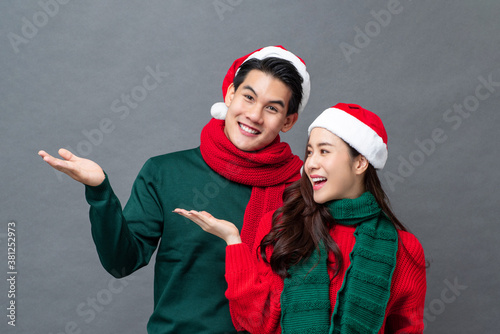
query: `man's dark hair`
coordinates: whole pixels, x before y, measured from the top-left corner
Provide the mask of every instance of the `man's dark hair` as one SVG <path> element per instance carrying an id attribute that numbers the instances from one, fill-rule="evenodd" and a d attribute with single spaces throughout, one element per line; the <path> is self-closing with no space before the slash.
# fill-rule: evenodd
<path id="1" fill-rule="evenodd" d="M 298 110 L 303 94 L 302 85 L 303 79 L 295 67 L 290 61 L 275 57 L 270 57 L 262 59 L 251 59 L 243 63 L 240 67 L 238 72 L 233 81 L 235 92 L 251 70 L 258 70 L 270 75 L 275 78 L 283 82 L 293 92 L 289 102 L 289 107 L 287 112 L 287 116 L 298 112 Z"/>

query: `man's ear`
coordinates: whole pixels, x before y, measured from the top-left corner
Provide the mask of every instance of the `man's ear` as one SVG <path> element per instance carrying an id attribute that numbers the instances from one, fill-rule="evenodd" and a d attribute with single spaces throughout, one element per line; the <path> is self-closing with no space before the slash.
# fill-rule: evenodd
<path id="1" fill-rule="evenodd" d="M 228 88 L 225 97 L 225 101 L 224 101 L 227 107 L 229 107 L 234 97 L 235 91 L 233 83 L 231 83 Z"/>
<path id="2" fill-rule="evenodd" d="M 369 162 L 364 155 L 360 155 L 356 157 L 354 163 L 354 170 L 357 175 L 362 175 L 367 169 L 369 165 Z"/>
<path id="3" fill-rule="evenodd" d="M 298 120 L 298 113 L 294 113 L 292 114 L 287 116 L 283 125 L 281 129 L 282 132 L 286 132 L 290 130 Z"/>

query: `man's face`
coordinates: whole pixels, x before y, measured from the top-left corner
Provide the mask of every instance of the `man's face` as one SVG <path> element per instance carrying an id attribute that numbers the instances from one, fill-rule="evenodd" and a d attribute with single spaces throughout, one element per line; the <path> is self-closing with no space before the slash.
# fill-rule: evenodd
<path id="1" fill-rule="evenodd" d="M 230 141 L 238 148 L 244 151 L 256 151 L 262 149 L 271 143 L 281 131 L 285 132 L 292 128 L 298 117 L 296 113 L 292 115 L 287 116 L 289 101 L 292 95 L 291 91 L 282 81 L 262 72 L 258 70 L 251 70 L 235 92 L 234 87 L 231 83 L 226 94 L 225 103 L 228 107 L 228 111 L 226 116 L 224 132 Z"/>

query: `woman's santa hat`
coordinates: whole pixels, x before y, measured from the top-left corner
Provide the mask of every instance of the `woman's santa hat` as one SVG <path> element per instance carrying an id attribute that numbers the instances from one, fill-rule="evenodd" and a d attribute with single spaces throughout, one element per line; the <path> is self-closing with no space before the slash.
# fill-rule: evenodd
<path id="1" fill-rule="evenodd" d="M 387 133 L 381 120 L 377 115 L 370 111 L 365 109 L 358 105 L 350 104 L 340 103 L 322 112 L 309 127 L 308 134 L 310 135 L 312 129 L 318 127 L 323 128 L 338 136 L 364 156 L 377 169 L 382 169 L 386 162 L 388 154 L 387 143 Z"/>
<path id="2" fill-rule="evenodd" d="M 229 69 L 223 81 L 222 88 L 223 100 L 225 98 L 228 88 L 233 81 L 241 65 L 246 61 L 250 59 L 263 59 L 273 57 L 284 59 L 290 61 L 298 71 L 303 80 L 302 85 L 303 95 L 298 110 L 299 115 L 302 112 L 309 98 L 310 92 L 310 78 L 306 68 L 305 62 L 294 54 L 281 46 L 269 46 L 257 50 L 249 54 L 234 61 L 232 65 Z M 211 111 L 212 116 L 217 119 L 225 119 L 226 114 L 228 109 L 224 102 L 217 102 L 212 106 Z"/>

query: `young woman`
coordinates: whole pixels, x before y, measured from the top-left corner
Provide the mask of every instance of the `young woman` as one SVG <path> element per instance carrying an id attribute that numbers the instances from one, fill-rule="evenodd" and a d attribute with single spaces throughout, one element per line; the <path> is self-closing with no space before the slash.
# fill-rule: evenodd
<path id="1" fill-rule="evenodd" d="M 421 333 L 423 329 L 423 314 L 426 286 L 424 253 L 419 241 L 407 231 L 391 211 L 387 197 L 382 189 L 376 170 L 384 167 L 387 157 L 387 134 L 379 117 L 357 105 L 341 103 L 324 111 L 309 127 L 309 137 L 302 178 L 285 190 L 283 207 L 264 216 L 260 224 L 253 251 L 241 241 L 238 230 L 232 223 L 214 218 L 208 213 L 178 209 L 174 211 L 196 222 L 206 231 L 218 236 L 226 241 L 226 278 L 228 285 L 226 296 L 230 302 L 231 316 L 237 330 L 246 330 L 252 333 Z"/>

